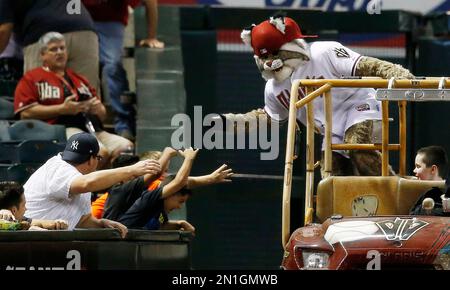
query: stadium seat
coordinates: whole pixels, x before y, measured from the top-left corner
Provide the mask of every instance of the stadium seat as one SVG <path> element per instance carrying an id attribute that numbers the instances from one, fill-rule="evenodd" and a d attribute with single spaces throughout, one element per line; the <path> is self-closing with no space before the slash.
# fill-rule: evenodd
<path id="1" fill-rule="evenodd" d="M 8 181 L 8 175 L 7 170 L 11 165 L 12 164 L 0 164 L 0 181 Z"/>
<path id="2" fill-rule="evenodd" d="M 10 126 L 8 121 L 6 120 L 0 120 L 0 141 L 8 141 L 10 140 L 9 129 L 8 131 L 9 126 Z"/>
<path id="3" fill-rule="evenodd" d="M 38 120 L 21 120 L 16 122 L 8 128 L 11 140 L 55 140 L 58 142 L 66 142 L 66 135 L 65 126 L 61 125 L 50 125 L 42 121 Z"/>
<path id="4" fill-rule="evenodd" d="M 433 187 L 437 187 L 444 188 L 445 182 L 433 181 L 414 180 L 393 176 L 386 177 L 378 176 L 332 176 L 321 181 L 318 186 L 317 193 L 317 218 L 322 222 L 329 217 L 336 214 L 347 216 L 393 215 L 405 215 L 409 214 L 409 210 L 421 194 L 429 190 Z"/>
<path id="5" fill-rule="evenodd" d="M 13 119 L 14 117 L 14 103 L 6 99 L 0 98 L 0 119 Z"/>
<path id="6" fill-rule="evenodd" d="M 41 165 L 42 164 L 26 163 L 28 164 L 23 163 L 21 164 L 15 164 L 9 167 L 8 170 L 8 176 L 9 180 L 17 181 L 18 182 L 22 184 L 24 184 L 28 179 Z"/>
<path id="7" fill-rule="evenodd" d="M 1 93 L 6 95 L 7 96 L 13 96 L 17 85 L 17 81 L 11 80 L 0 80 L 0 91 Z"/>
<path id="8" fill-rule="evenodd" d="M 24 184 L 32 174 L 37 169 L 41 166 L 41 164 L 31 163 L 24 163 L 20 164 L 0 164 L 0 181 L 15 181 L 21 183 L 19 184 Z"/>
<path id="9" fill-rule="evenodd" d="M 53 141 L 43 140 L 27 140 L 23 141 L 1 142 L 0 145 L 0 163 L 42 163 L 46 162 L 49 158 L 64 150 L 65 143 L 57 143 Z"/>

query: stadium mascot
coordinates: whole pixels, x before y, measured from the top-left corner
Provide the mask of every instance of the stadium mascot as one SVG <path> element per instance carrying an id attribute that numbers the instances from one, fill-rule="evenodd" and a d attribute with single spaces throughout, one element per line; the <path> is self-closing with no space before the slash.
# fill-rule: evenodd
<path id="1" fill-rule="evenodd" d="M 282 122 L 288 119 L 289 97 L 292 82 L 297 79 L 333 79 L 349 77 L 380 77 L 386 79 L 394 78 L 398 79 L 413 78 L 412 74 L 406 69 L 399 65 L 371 57 L 361 55 L 337 42 L 331 41 L 319 41 L 308 43 L 304 39 L 318 37 L 313 35 L 303 35 L 298 24 L 292 19 L 281 15 L 277 15 L 257 25 L 252 26 L 242 31 L 241 36 L 244 43 L 252 47 L 256 64 L 262 76 L 266 80 L 264 100 L 265 104 L 264 109 L 256 109 L 244 114 L 238 114 L 230 113 L 221 115 L 227 122 L 240 123 L 254 119 L 264 118 L 271 122 Z M 333 121 L 332 144 L 351 143 L 363 144 L 372 143 L 374 132 L 374 125 L 381 120 L 381 103 L 375 99 L 375 90 L 370 88 L 333 88 L 331 91 L 333 99 Z M 357 175 L 374 176 L 381 175 L 381 154 L 377 151 L 354 151 L 345 151 L 333 152 L 332 165 L 332 175 Z M 315 127 L 316 132 L 324 135 L 325 116 L 322 98 L 317 98 L 314 102 Z M 297 120 L 306 125 L 306 116 L 305 107 L 297 112 Z M 304 97 L 304 92 L 300 91 L 299 98 Z"/>

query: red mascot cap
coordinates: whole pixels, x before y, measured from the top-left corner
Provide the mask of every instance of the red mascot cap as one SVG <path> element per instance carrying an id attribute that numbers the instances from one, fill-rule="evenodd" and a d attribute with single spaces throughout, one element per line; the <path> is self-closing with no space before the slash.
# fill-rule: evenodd
<path id="1" fill-rule="evenodd" d="M 292 19 L 288 17 L 284 17 L 284 24 L 285 26 L 284 33 L 268 20 L 265 21 L 253 27 L 251 31 L 251 45 L 254 51 L 254 54 L 260 57 L 269 54 L 275 54 L 279 50 L 281 46 L 294 40 L 295 39 L 311 37 L 317 37 L 317 35 L 303 35 L 297 23 Z"/>

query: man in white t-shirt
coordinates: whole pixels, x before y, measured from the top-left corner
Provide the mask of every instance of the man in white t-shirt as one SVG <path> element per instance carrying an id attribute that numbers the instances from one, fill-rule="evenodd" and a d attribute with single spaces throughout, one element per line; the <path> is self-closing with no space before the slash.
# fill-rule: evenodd
<path id="1" fill-rule="evenodd" d="M 118 229 L 124 238 L 128 229 L 120 223 L 105 219 L 97 219 L 91 215 L 91 192 L 106 189 L 117 183 L 146 174 L 152 174 L 156 177 L 160 170 L 159 162 L 152 160 L 142 161 L 130 166 L 115 169 L 96 171 L 99 160 L 99 144 L 93 135 L 82 132 L 70 137 L 63 152 L 50 159 L 31 176 L 24 186 L 27 203 L 26 217 L 41 219 L 63 219 L 68 221 L 69 230 L 76 228 L 113 228 Z"/>
<path id="2" fill-rule="evenodd" d="M 299 79 L 338 79 L 344 76 L 376 76 L 384 78 L 413 78 L 408 70 L 398 65 L 370 57 L 362 56 L 337 42 L 331 41 L 324 41 L 307 44 L 304 38 L 317 36 L 303 35 L 297 23 L 289 17 L 275 16 L 268 20 L 243 31 L 241 35 L 244 42 L 253 48 L 254 56 L 258 68 L 266 81 L 264 110 L 259 109 L 243 114 L 223 114 L 228 121 L 237 122 L 250 119 L 269 116 L 270 121 L 282 122 L 288 119 L 291 86 L 293 81 Z M 331 92 L 333 97 L 333 118 L 332 143 L 372 143 L 373 120 L 381 120 L 381 104 L 375 98 L 375 90 L 367 88 L 333 88 Z M 333 170 L 332 175 L 381 175 L 381 156 L 379 152 L 371 151 L 357 151 L 343 152 L 333 152 Z M 314 102 L 314 114 L 316 131 L 323 135 L 324 131 L 325 117 L 323 99 L 318 97 Z M 306 125 L 306 112 L 304 107 L 297 112 L 297 120 Z M 299 100 L 305 96 L 305 92 L 299 91 Z"/>

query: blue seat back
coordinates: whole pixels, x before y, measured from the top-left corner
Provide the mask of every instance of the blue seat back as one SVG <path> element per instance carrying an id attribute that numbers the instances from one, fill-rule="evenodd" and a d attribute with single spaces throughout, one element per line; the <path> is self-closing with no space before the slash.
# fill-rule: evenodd
<path id="1" fill-rule="evenodd" d="M 58 142 L 66 142 L 66 133 L 65 126 L 61 125 L 51 125 L 39 120 L 29 119 L 31 120 L 21 120 L 16 122 L 8 128 L 11 140 L 55 140 Z"/>

